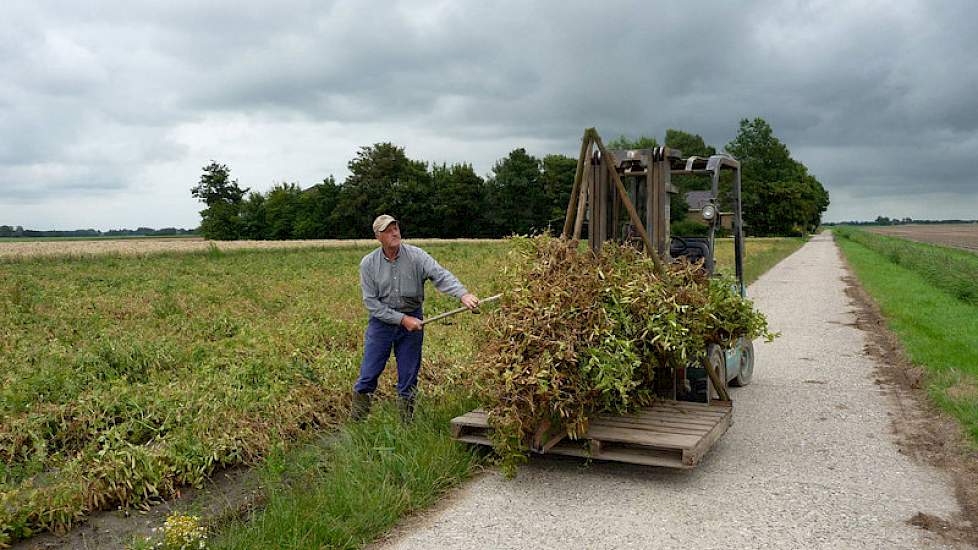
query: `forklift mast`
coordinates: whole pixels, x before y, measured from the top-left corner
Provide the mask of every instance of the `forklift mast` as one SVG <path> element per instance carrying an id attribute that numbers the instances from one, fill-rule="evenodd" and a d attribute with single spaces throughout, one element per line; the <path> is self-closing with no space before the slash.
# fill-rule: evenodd
<path id="1" fill-rule="evenodd" d="M 597 253 L 606 241 L 632 242 L 640 246 L 641 239 L 624 208 L 622 200 L 609 173 L 609 168 L 614 168 L 659 257 L 668 262 L 682 256 L 695 260 L 704 259 L 704 267 L 712 274 L 715 263 L 715 235 L 723 214 L 733 216 L 732 230 L 735 252 L 735 274 L 741 295 L 746 293 L 743 269 L 743 226 L 742 219 L 740 163 L 731 155 L 721 154 L 705 157 L 682 157 L 681 151 L 666 146 L 649 149 L 625 150 L 607 150 L 604 156 L 599 150 L 585 160 L 583 180 L 588 187 L 587 237 L 590 248 Z M 672 175 L 705 175 L 711 178 L 710 199 L 700 214 L 709 226 L 709 237 L 670 235 L 670 196 L 679 191 L 672 183 Z M 731 212 L 720 213 L 720 176 L 723 171 L 733 172 Z"/>

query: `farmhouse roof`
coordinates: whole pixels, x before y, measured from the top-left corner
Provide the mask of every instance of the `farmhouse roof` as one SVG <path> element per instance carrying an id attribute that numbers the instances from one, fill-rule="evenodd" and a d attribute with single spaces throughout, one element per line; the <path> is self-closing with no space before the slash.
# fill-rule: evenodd
<path id="1" fill-rule="evenodd" d="M 690 191 L 685 194 L 685 199 L 689 206 L 689 210 L 702 210 L 703 207 L 710 202 L 712 195 L 712 191 Z"/>

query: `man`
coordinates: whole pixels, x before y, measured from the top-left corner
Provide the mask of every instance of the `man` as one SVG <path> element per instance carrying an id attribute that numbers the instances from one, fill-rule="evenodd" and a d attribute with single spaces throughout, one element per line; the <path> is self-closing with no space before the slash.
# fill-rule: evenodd
<path id="1" fill-rule="evenodd" d="M 366 255 L 360 263 L 360 279 L 364 304 L 370 315 L 365 335 L 365 349 L 358 379 L 353 389 L 352 420 L 361 420 L 367 416 L 378 380 L 393 349 L 397 364 L 399 404 L 402 418 L 408 421 L 413 414 L 414 397 L 421 361 L 423 334 L 421 321 L 425 281 L 430 279 L 439 291 L 459 298 L 466 307 L 473 309 L 479 305 L 479 299 L 467 291 L 454 275 L 440 265 L 429 255 L 418 247 L 402 243 L 398 221 L 387 214 L 377 217 L 373 223 L 373 231 L 381 247 Z"/>

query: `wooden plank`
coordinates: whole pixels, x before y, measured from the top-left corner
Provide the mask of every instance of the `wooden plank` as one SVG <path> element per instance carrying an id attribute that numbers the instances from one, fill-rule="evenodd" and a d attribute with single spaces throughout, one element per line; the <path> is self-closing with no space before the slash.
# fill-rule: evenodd
<path id="1" fill-rule="evenodd" d="M 668 420 L 693 424 L 707 425 L 711 425 L 721 419 L 724 415 L 709 417 L 686 415 L 681 413 L 669 412 L 659 412 L 640 416 L 637 418 L 653 419 Z"/>
<path id="2" fill-rule="evenodd" d="M 696 426 L 711 426 L 717 422 L 723 416 L 709 417 L 706 418 L 675 413 L 665 413 L 660 412 L 656 413 L 621 416 L 604 416 L 594 420 L 591 422 L 602 422 L 605 420 L 616 420 L 623 419 L 637 421 L 642 421 L 672 423 L 677 425 L 693 427 Z"/>
<path id="3" fill-rule="evenodd" d="M 729 427 L 732 423 L 732 407 L 729 401 L 715 401 L 709 404 L 669 401 L 656 401 L 652 406 L 627 416 L 604 416 L 593 420 L 585 437 L 588 442 L 566 440 L 562 430 L 555 433 L 550 429 L 537 432 L 532 444 L 537 452 L 631 463 L 645 465 L 687 469 L 695 466 Z M 475 410 L 452 420 L 452 428 L 456 441 L 491 446 L 487 412 Z"/>
<path id="4" fill-rule="evenodd" d="M 565 221 L 562 232 L 562 237 L 566 238 L 569 234 L 573 221 L 573 216 L 577 208 L 576 202 L 581 184 L 583 173 L 585 166 L 584 160 L 586 152 L 590 150 L 591 142 L 588 136 L 588 132 L 585 131 L 582 142 L 572 190 L 565 218 Z"/>
<path id="5" fill-rule="evenodd" d="M 471 434 L 464 434 L 456 439 L 459 441 L 469 443 L 482 445 L 491 446 L 491 443 L 488 437 L 479 435 Z"/>
<path id="6" fill-rule="evenodd" d="M 621 418 L 629 418 L 655 420 L 688 424 L 694 425 L 711 426 L 723 416 L 707 418 L 680 414 L 682 413 L 658 412 L 655 413 L 625 416 Z"/>
<path id="7" fill-rule="evenodd" d="M 651 433 L 644 430 L 613 427 L 591 426 L 587 434 L 588 439 L 596 439 L 607 442 L 627 443 L 665 448 L 688 449 L 695 447 L 701 437 L 693 435 Z"/>
<path id="8" fill-rule="evenodd" d="M 700 418 L 711 419 L 723 417 L 729 414 L 729 409 L 686 409 L 665 405 L 649 409 L 645 409 L 638 411 L 637 415 L 646 416 L 654 416 L 658 414 L 672 414 L 686 417 L 691 419 Z"/>
<path id="9" fill-rule="evenodd" d="M 713 429 L 701 439 L 691 452 L 687 453 L 684 452 L 684 462 L 690 461 L 690 465 L 695 465 L 725 432 L 730 426 L 731 417 L 727 417 L 716 425 Z"/>
<path id="10" fill-rule="evenodd" d="M 642 409 L 643 411 L 652 410 L 678 410 L 685 413 L 694 414 L 702 413 L 711 414 L 724 414 L 731 409 L 731 405 L 718 405 L 692 402 L 670 401 L 659 400 L 655 402 L 652 407 Z M 724 401 L 714 400 L 714 403 L 724 403 Z"/>
<path id="11" fill-rule="evenodd" d="M 632 419 L 609 419 L 602 422 L 600 426 L 611 427 L 622 427 L 634 429 L 640 429 L 652 432 L 703 436 L 709 432 L 711 427 L 703 426 L 681 426 L 644 421 Z"/>
<path id="12" fill-rule="evenodd" d="M 554 448 L 550 453 L 567 456 L 571 456 L 596 460 L 622 462 L 646 466 L 656 466 L 690 470 L 691 466 L 685 465 L 682 461 L 681 453 L 677 451 L 643 449 L 639 450 L 621 447 L 615 447 L 601 448 L 599 454 L 580 446 L 571 446 L 563 444 Z"/>
<path id="13" fill-rule="evenodd" d="M 481 427 L 488 427 L 488 420 L 485 415 L 477 416 L 471 413 L 458 417 L 452 420 L 453 424 L 464 426 Z"/>

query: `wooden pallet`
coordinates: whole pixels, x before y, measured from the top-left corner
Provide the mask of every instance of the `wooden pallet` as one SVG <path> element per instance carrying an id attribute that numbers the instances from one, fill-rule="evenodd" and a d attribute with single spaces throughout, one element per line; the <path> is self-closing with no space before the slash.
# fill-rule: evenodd
<path id="1" fill-rule="evenodd" d="M 706 453 L 732 423 L 732 404 L 728 401 L 714 401 L 709 404 L 667 400 L 659 400 L 649 407 L 627 416 L 603 416 L 592 420 L 585 436 L 577 441 L 564 438 L 559 432 L 555 437 L 545 429 L 540 430 L 530 446 L 535 452 L 565 455 L 654 466 L 688 469 L 695 467 Z M 490 446 L 489 435 L 491 431 L 485 411 L 475 410 L 452 420 L 453 436 L 459 441 Z"/>

